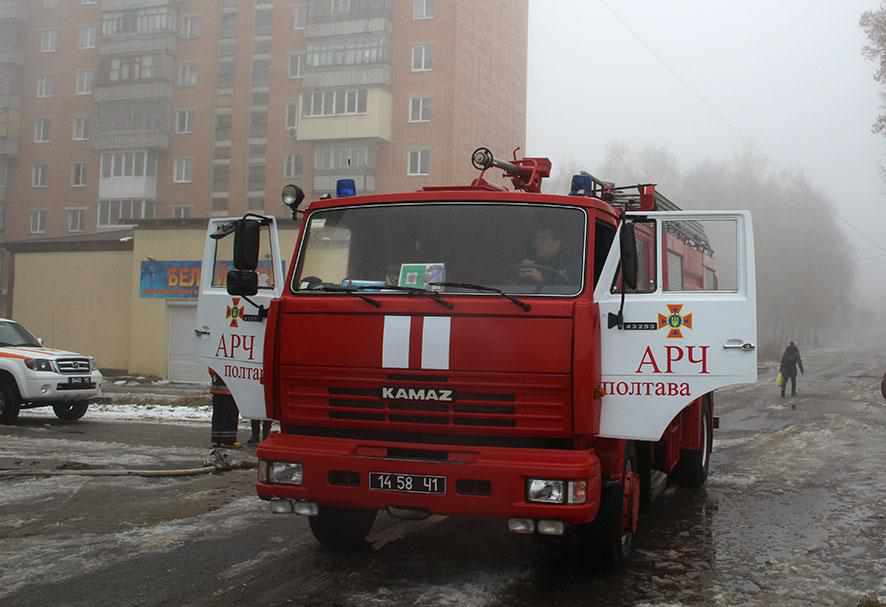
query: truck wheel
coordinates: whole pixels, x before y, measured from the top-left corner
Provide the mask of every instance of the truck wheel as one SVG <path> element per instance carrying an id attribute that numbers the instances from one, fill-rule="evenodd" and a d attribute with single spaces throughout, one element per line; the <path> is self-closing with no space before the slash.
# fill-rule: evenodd
<path id="1" fill-rule="evenodd" d="M 61 403 L 53 405 L 53 409 L 57 417 L 62 420 L 69 421 L 73 421 L 78 420 L 84 416 L 88 408 L 88 403 L 82 402 L 75 402 L 73 403 Z"/>
<path id="2" fill-rule="evenodd" d="M 881 393 L 885 399 L 886 397 L 886 375 L 885 373 L 881 381 Z"/>
<path id="3" fill-rule="evenodd" d="M 321 507 L 318 515 L 310 517 L 309 522 L 312 533 L 322 546 L 332 551 L 341 552 L 360 549 L 365 546 L 365 539 L 374 524 L 377 514 L 376 510 L 355 510 L 326 507 Z"/>
<path id="4" fill-rule="evenodd" d="M 5 382 L 0 385 L 0 424 L 9 425 L 14 425 L 19 417 L 21 401 L 16 388 Z"/>
<path id="5" fill-rule="evenodd" d="M 587 555 L 587 559 L 594 561 L 604 570 L 612 571 L 621 569 L 629 559 L 632 551 L 634 535 L 638 522 L 640 502 L 640 479 L 637 473 L 637 457 L 634 445 L 630 444 L 626 448 L 624 460 L 623 480 L 618 483 L 612 483 L 605 487 L 597 520 L 586 529 L 587 536 L 584 549 L 593 553 Z"/>
<path id="6" fill-rule="evenodd" d="M 708 476 L 710 464 L 710 456 L 712 451 L 713 433 L 709 401 L 706 397 L 702 405 L 701 428 L 701 439 L 702 445 L 700 449 L 685 449 L 681 451 L 679 481 L 682 486 L 694 489 L 701 488 L 705 483 Z"/>

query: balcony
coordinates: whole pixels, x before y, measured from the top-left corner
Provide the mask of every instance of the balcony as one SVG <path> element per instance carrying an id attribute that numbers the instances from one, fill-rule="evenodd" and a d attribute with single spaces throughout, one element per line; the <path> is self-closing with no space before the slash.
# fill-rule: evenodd
<path id="1" fill-rule="evenodd" d="M 103 36 L 99 38 L 98 51 L 102 55 L 138 53 L 151 54 L 158 53 L 175 54 L 177 45 L 177 35 L 173 32 L 155 32 L 149 33 L 120 34 L 112 36 Z"/>
<path id="2" fill-rule="evenodd" d="M 145 176 L 143 177 L 126 177 L 104 178 L 99 178 L 99 198 L 103 200 L 118 200 L 125 199 L 148 200 L 156 200 L 157 186 L 157 178 L 153 176 Z"/>
<path id="3" fill-rule="evenodd" d="M 372 65 L 308 67 L 305 71 L 303 85 L 305 89 L 318 88 L 376 86 L 391 86 L 392 80 L 392 66 L 383 64 L 376 64 Z"/>
<path id="4" fill-rule="evenodd" d="M 322 38 L 337 36 L 349 36 L 382 32 L 389 33 L 393 30 L 390 18 L 378 16 L 369 18 L 351 18 L 339 20 L 321 21 L 313 19 L 305 26 L 305 39 Z"/>
<path id="5" fill-rule="evenodd" d="M 0 155 L 4 155 L 14 157 L 18 155 L 18 139 L 15 137 L 0 137 Z"/>
<path id="6" fill-rule="evenodd" d="M 20 98 L 18 95 L 6 94 L 0 94 L 0 112 L 7 110 L 17 111 L 20 110 Z"/>
<path id="7" fill-rule="evenodd" d="M 0 0 L 0 20 L 9 19 L 24 21 L 29 21 L 29 14 L 25 3 L 15 0 Z"/>
<path id="8" fill-rule="evenodd" d="M 362 139 L 390 142 L 392 127 L 392 97 L 389 91 L 379 88 L 368 89 L 367 97 L 366 112 L 359 114 L 347 114 L 339 115 L 302 117 L 298 130 L 298 141 L 328 141 Z"/>
<path id="9" fill-rule="evenodd" d="M 148 8 L 168 6 L 175 3 L 170 0 L 101 0 L 101 11 L 124 11 L 144 8 Z"/>
<path id="10" fill-rule="evenodd" d="M 130 129 L 128 130 L 110 130 L 94 133 L 94 148 L 100 151 L 120 149 L 142 149 L 165 150 L 169 147 L 169 133 L 159 129 Z"/>
<path id="11" fill-rule="evenodd" d="M 173 87 L 171 83 L 166 81 L 129 81 L 108 81 L 96 83 L 94 98 L 99 103 L 106 102 L 151 99 L 172 99 Z"/>
<path id="12" fill-rule="evenodd" d="M 0 64 L 13 64 L 19 66 L 24 66 L 24 52 L 22 49 L 12 48 L 0 48 Z"/>

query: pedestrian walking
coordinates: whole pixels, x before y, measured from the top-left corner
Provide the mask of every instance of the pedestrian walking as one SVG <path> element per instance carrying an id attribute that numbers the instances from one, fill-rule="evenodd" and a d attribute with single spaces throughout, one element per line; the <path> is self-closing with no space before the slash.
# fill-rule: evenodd
<path id="1" fill-rule="evenodd" d="M 792 340 L 785 350 L 781 360 L 780 369 L 783 380 L 781 386 L 781 397 L 784 398 L 788 381 L 791 383 L 791 397 L 796 396 L 797 392 L 797 373 L 798 367 L 801 374 L 805 373 L 800 353 L 795 343 Z"/>

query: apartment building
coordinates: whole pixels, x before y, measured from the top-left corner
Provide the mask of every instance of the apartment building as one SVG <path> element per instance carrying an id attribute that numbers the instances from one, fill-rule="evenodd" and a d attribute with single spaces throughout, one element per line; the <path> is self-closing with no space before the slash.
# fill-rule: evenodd
<path id="1" fill-rule="evenodd" d="M 61 237 L 110 229 L 142 219 L 231 215 L 250 210 L 285 215 L 278 198 L 283 183 L 296 182 L 315 197 L 332 191 L 338 178 L 354 177 L 360 192 L 407 190 L 433 183 L 467 182 L 473 175 L 468 155 L 476 145 L 487 145 L 503 156 L 525 141 L 527 25 L 528 0 L 21 0 L 0 0 L 0 216 L 6 240 Z"/>

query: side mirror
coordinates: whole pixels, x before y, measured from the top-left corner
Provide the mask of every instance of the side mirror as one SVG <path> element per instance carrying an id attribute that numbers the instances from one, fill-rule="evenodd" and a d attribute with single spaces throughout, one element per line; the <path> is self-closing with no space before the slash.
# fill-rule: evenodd
<path id="1" fill-rule="evenodd" d="M 624 287 L 635 291 L 637 287 L 638 271 L 638 263 L 639 263 L 636 240 L 635 225 L 632 223 L 623 222 L 620 231 L 620 249 L 621 269 L 622 279 Z"/>
<path id="2" fill-rule="evenodd" d="M 257 267 L 258 263 L 260 240 L 260 230 L 261 226 L 259 222 L 247 219 L 242 219 L 237 222 L 234 237 L 234 267 L 238 270 L 254 271 Z"/>
<path id="3" fill-rule="evenodd" d="M 253 270 L 230 270 L 227 275 L 227 292 L 233 296 L 242 296 L 249 297 L 258 294 L 258 273 Z"/>

